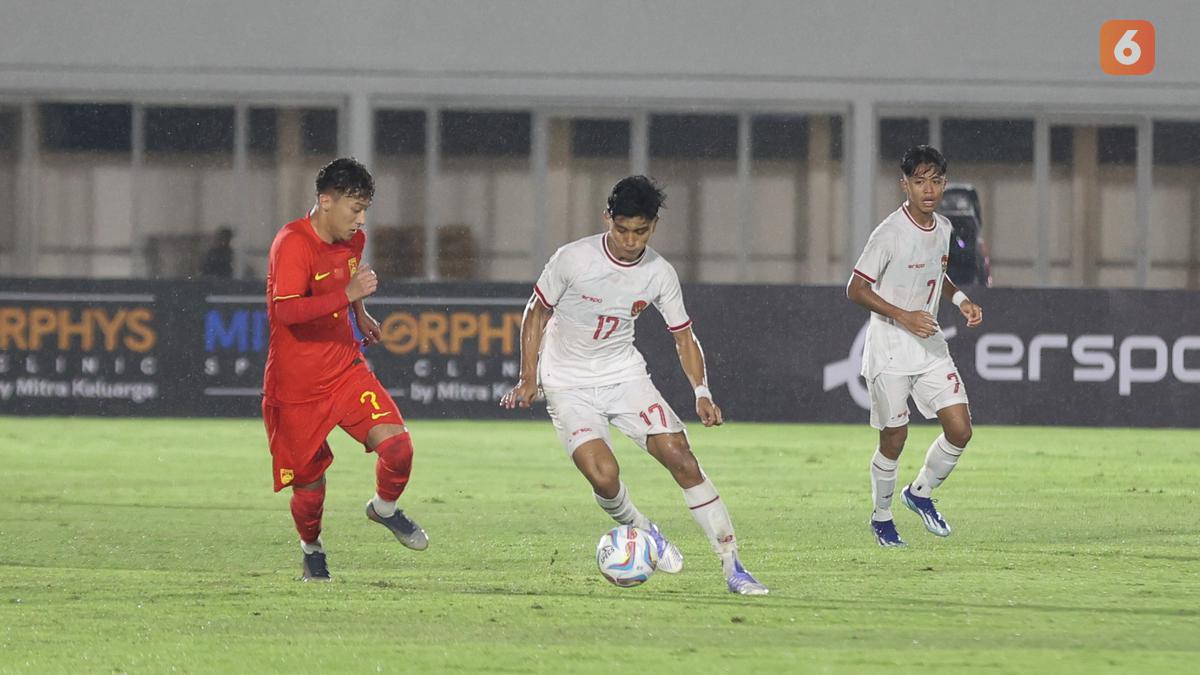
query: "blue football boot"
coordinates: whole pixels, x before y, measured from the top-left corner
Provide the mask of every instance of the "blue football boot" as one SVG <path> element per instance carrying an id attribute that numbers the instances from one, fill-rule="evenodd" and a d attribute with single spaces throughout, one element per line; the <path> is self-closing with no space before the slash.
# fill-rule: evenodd
<path id="1" fill-rule="evenodd" d="M 932 499 L 913 495 L 910 484 L 902 490 L 902 500 L 908 508 L 920 516 L 927 530 L 936 536 L 945 537 L 950 535 L 951 529 L 936 508 Z"/>

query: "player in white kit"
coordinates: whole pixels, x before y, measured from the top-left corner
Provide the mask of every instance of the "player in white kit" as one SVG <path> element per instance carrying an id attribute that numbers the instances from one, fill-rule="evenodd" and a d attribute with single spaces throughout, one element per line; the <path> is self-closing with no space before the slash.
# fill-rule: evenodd
<path id="1" fill-rule="evenodd" d="M 608 231 L 564 245 L 550 258 L 527 305 L 521 329 L 521 366 L 519 382 L 500 401 L 505 408 L 529 407 L 540 387 L 545 394 L 548 411 L 565 449 L 592 487 L 597 504 L 617 522 L 647 530 L 659 546 L 659 570 L 674 574 L 682 570 L 683 555 L 634 504 L 619 474 L 619 467 L 610 447 L 609 424 L 613 425 L 666 467 L 683 491 L 684 500 L 721 561 L 729 591 L 745 595 L 765 595 L 769 591 L 740 564 L 732 521 L 722 499 L 691 451 L 683 423 L 652 383 L 643 357 L 634 345 L 634 321 L 650 304 L 657 308 L 673 335 L 683 370 L 694 388 L 698 416 L 706 428 L 724 423 L 707 385 L 704 355 L 692 331 L 675 268 L 648 246 L 665 195 L 649 178 L 633 175 L 618 182 L 611 191 L 603 218 Z"/>
<path id="2" fill-rule="evenodd" d="M 903 158 L 901 185 L 908 200 L 874 230 L 854 268 L 847 289 L 847 298 L 871 311 L 861 370 L 871 395 L 871 426 L 879 430 L 879 442 L 870 469 L 874 508 L 870 523 L 878 543 L 884 547 L 905 545 L 895 527 L 891 510 L 899 459 L 907 436 L 910 395 L 925 418 L 939 418 L 943 431 L 929 448 L 923 466 L 914 480 L 902 490 L 904 505 L 920 515 L 928 532 L 947 537 L 951 529 L 936 508 L 930 495 L 951 473 L 972 435 L 967 395 L 936 318 L 940 300 L 948 297 L 959 309 L 970 328 L 982 323 L 982 309 L 966 297 L 945 274 L 952 231 L 950 221 L 935 211 L 946 185 L 946 161 L 939 151 L 925 144 L 908 149 Z"/>

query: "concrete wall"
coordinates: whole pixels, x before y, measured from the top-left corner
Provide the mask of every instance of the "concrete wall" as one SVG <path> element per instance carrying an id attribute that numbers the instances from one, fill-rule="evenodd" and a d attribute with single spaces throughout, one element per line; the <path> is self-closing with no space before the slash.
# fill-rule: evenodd
<path id="1" fill-rule="evenodd" d="M 340 107 L 344 139 L 339 150 L 372 160 L 370 116 L 375 106 L 537 109 L 571 116 L 599 112 L 789 111 L 841 117 L 846 160 L 818 166 L 753 165 L 750 201 L 739 203 L 735 162 L 678 165 L 657 161 L 648 168 L 671 181 L 672 205 L 657 243 L 668 254 L 690 256 L 691 279 L 714 281 L 841 281 L 846 263 L 874 223 L 895 206 L 894 169 L 879 162 L 870 135 L 876 116 L 1052 116 L 1060 120 L 1200 119 L 1200 13 L 1193 2 L 1007 2 L 794 2 L 513 0 L 400 2 L 234 1 L 0 2 L 0 105 L 54 100 Z M 243 197 L 228 162 L 146 162 L 137 196 L 127 157 L 38 157 L 35 205 L 23 207 L 24 223 L 38 222 L 38 238 L 66 252 L 40 252 L 37 274 L 136 275 L 134 216 L 162 232 L 206 232 L 226 221 L 245 224 L 238 246 L 257 257 L 282 219 L 303 212 L 315 159 L 248 164 Z M 538 216 L 530 198 L 538 192 L 529 160 L 503 163 L 444 162 L 434 198 L 440 224 L 468 223 L 491 258 L 484 273 L 494 279 L 526 279 L 539 264 L 524 245 Z M 1094 229 L 1100 258 L 1128 261 L 1136 217 L 1133 167 L 1103 167 L 1082 207 L 1079 175 L 1051 171 L 1050 232 L 1053 283 L 1132 283 L 1132 262 L 1083 271 L 1077 261 Z M 960 167 L 955 177 L 981 187 L 1001 283 L 1032 283 L 1027 260 L 1037 241 L 1033 168 L 979 163 Z M 1149 247 L 1153 261 L 1195 261 L 1200 240 L 1200 172 L 1187 167 L 1155 171 Z M 547 176 L 547 242 L 550 247 L 588 231 L 608 183 L 628 168 L 623 162 L 576 162 L 560 166 L 551 161 Z M 1157 25 L 1158 58 L 1155 73 L 1141 78 L 1113 78 L 1098 69 L 1098 26 L 1110 18 L 1147 18 Z M 422 161 L 379 159 L 381 194 L 372 218 L 388 225 L 420 224 L 426 211 Z M 1149 285 L 1196 284 L 1196 271 L 1166 266 L 1151 270 Z M 740 276 L 731 252 L 744 237 L 754 267 L 750 277 Z M 11 158 L 1 170 L 11 191 L 18 192 L 20 170 Z M 5 271 L 18 267 L 12 247 L 2 247 L 0 261 Z M 70 253 L 72 246 L 101 249 L 88 255 Z M 748 217 L 742 231 L 728 225 Z"/>
<path id="2" fill-rule="evenodd" d="M 1200 102 L 1200 46 L 1194 38 L 1200 13 L 1186 0 L 1067 2 L 979 2 L 843 0 L 837 3 L 609 0 L 600 4 L 583 0 L 460 0 L 320 2 L 316 0 L 214 0 L 207 2 L 136 0 L 109 3 L 0 1 L 0 90 L 121 89 L 201 93 L 206 91 L 315 92 L 358 88 L 395 95 L 497 95 L 589 98 L 617 94 L 623 102 L 657 97 L 839 99 L 869 94 L 879 100 L 1177 106 Z M 1145 18 L 1156 24 L 1160 55 L 1155 73 L 1132 84 L 1100 74 L 1097 63 L 1099 25 L 1111 18 Z"/>

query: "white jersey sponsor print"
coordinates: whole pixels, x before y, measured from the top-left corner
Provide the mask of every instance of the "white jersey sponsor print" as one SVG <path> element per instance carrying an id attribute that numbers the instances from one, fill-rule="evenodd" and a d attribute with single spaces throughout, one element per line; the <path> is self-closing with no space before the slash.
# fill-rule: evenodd
<path id="1" fill-rule="evenodd" d="M 873 285 L 873 290 L 889 303 L 908 311 L 925 310 L 936 318 L 941 297 L 952 229 L 948 219 L 935 212 L 933 224 L 928 228 L 921 227 L 911 216 L 906 205 L 902 205 L 874 230 L 852 272 Z M 941 329 L 928 338 L 920 338 L 886 317 L 872 312 L 864 350 L 861 373 L 868 381 L 881 373 L 919 375 L 949 356 L 946 339 Z"/>
<path id="2" fill-rule="evenodd" d="M 677 274 L 672 266 L 649 246 L 635 262 L 623 262 L 610 253 L 607 246 L 607 232 L 584 238 L 563 246 L 550 259 L 535 286 L 535 292 L 543 304 L 554 310 L 545 333 L 539 363 L 539 382 L 545 390 L 603 386 L 647 377 L 645 361 L 634 345 L 634 321 L 650 305 L 656 306 L 670 331 L 681 331 L 690 326 Z"/>

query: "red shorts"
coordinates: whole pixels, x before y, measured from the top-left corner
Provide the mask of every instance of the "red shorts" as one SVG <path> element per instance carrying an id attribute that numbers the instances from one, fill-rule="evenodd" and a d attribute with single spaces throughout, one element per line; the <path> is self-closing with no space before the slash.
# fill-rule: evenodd
<path id="1" fill-rule="evenodd" d="M 334 459 L 327 441 L 328 434 L 337 425 L 365 446 L 368 432 L 377 425 L 405 423 L 397 406 L 373 373 L 363 365 L 350 370 L 330 396 L 321 400 L 299 404 L 270 404 L 263 401 L 263 416 L 273 460 L 274 490 L 278 492 L 288 485 L 304 485 L 320 480 Z"/>

